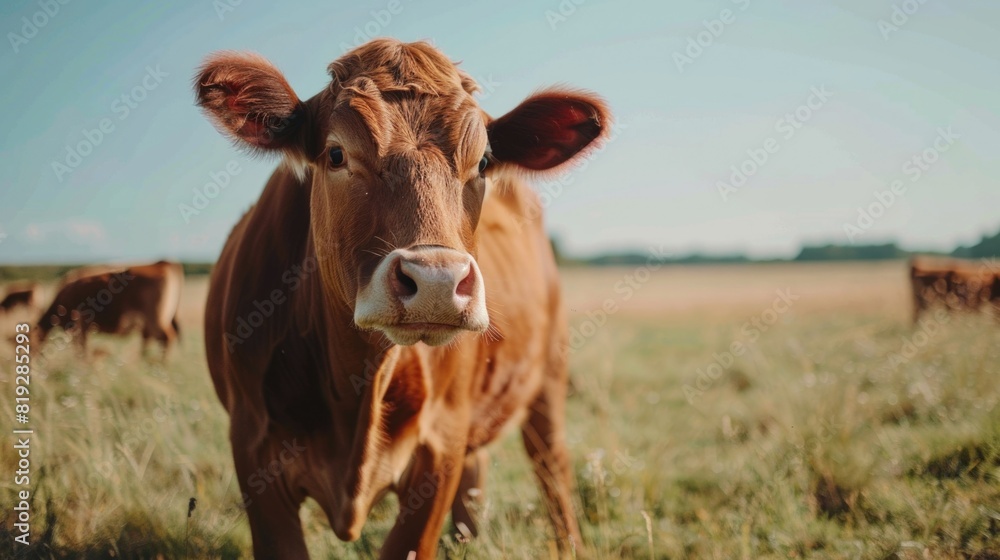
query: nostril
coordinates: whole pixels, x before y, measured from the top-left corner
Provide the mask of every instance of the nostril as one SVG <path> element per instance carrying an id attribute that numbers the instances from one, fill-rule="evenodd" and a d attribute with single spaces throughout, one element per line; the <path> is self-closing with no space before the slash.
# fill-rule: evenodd
<path id="1" fill-rule="evenodd" d="M 470 265 L 468 273 L 456 286 L 455 293 L 460 296 L 471 297 L 473 293 L 473 289 L 475 284 L 475 272 L 474 270 Z"/>
<path id="2" fill-rule="evenodd" d="M 393 292 L 399 297 L 409 297 L 417 294 L 417 284 L 414 279 L 407 275 L 403 270 L 399 262 L 397 260 L 392 278 L 392 284 Z"/>

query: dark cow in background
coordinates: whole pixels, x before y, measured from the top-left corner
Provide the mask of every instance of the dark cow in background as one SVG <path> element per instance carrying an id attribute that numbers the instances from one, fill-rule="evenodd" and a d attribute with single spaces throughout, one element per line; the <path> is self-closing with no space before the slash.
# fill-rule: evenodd
<path id="1" fill-rule="evenodd" d="M 6 313 L 12 311 L 15 307 L 23 306 L 32 309 L 36 308 L 40 302 L 41 296 L 40 288 L 38 284 L 33 283 L 29 285 L 13 286 L 9 287 L 4 298 L 0 303 L 0 311 Z"/>
<path id="2" fill-rule="evenodd" d="M 150 339 L 160 341 L 165 353 L 177 338 L 179 333 L 176 318 L 183 281 L 183 269 L 179 263 L 161 261 L 153 264 L 119 267 L 93 267 L 68 273 L 52 303 L 38 321 L 39 340 L 43 342 L 53 328 L 60 327 L 72 334 L 84 350 L 90 331 L 124 335 L 141 328 L 144 351 Z"/>
<path id="3" fill-rule="evenodd" d="M 942 306 L 952 311 L 977 312 L 988 306 L 992 302 L 994 307 L 1000 304 L 1000 278 L 997 270 L 985 264 L 965 260 L 921 257 L 916 257 L 910 260 L 910 276 L 913 293 L 914 310 L 913 321 L 917 322 L 924 311 L 935 306 Z"/>

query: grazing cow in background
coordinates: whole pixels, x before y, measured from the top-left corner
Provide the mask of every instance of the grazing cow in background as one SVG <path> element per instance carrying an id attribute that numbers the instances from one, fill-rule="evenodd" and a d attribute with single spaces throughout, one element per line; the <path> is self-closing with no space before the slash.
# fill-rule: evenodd
<path id="1" fill-rule="evenodd" d="M 59 284 L 59 289 L 82 278 L 108 274 L 114 275 L 131 268 L 137 268 L 141 270 L 144 265 L 140 264 L 108 264 L 104 265 L 91 265 L 75 268 L 65 273 L 62 277 Z M 179 341 L 180 335 L 180 328 L 175 316 L 170 322 Z M 181 279 L 180 285 L 183 285 L 183 266 L 178 263 L 171 263 L 180 267 Z M 160 264 L 168 261 L 160 261 Z"/>
<path id="2" fill-rule="evenodd" d="M 33 283 L 26 287 L 20 286 L 13 286 L 9 287 L 4 298 L 0 303 L 0 311 L 7 313 L 20 306 L 24 306 L 30 309 L 35 309 L 39 304 L 41 297 L 41 290 L 38 284 Z"/>
<path id="3" fill-rule="evenodd" d="M 996 274 L 990 287 L 989 299 L 993 309 L 994 316 L 1000 321 L 1000 274 Z"/>
<path id="4" fill-rule="evenodd" d="M 918 321 L 922 313 L 932 306 L 941 305 L 952 311 L 962 311 L 973 312 L 982 310 L 992 299 L 991 292 L 997 278 L 996 272 L 982 264 L 954 259 L 937 259 L 925 257 L 916 257 L 910 260 L 910 274 L 914 305 L 913 324 Z"/>
<path id="5" fill-rule="evenodd" d="M 153 264 L 122 267 L 93 267 L 86 269 L 93 274 L 73 271 L 67 275 L 52 303 L 38 322 L 40 341 L 44 341 L 52 328 L 60 327 L 73 335 L 85 351 L 87 335 L 92 331 L 123 335 L 140 328 L 144 352 L 149 340 L 158 340 L 166 352 L 179 335 L 176 318 L 183 281 L 183 267 L 178 263 L 162 261 Z"/>
<path id="6" fill-rule="evenodd" d="M 140 266 L 144 263 L 120 264 L 104 264 L 90 265 L 78 267 L 68 271 L 62 276 L 59 283 L 59 288 L 82 278 L 96 276 L 103 274 L 112 274 L 119 273 L 127 269 L 131 266 Z"/>
<path id="7" fill-rule="evenodd" d="M 209 57 L 194 81 L 198 103 L 223 133 L 253 151 L 281 154 L 285 160 L 269 180 L 257 204 L 235 225 L 212 274 L 205 317 L 206 353 L 217 394 L 230 415 L 230 440 L 257 558 L 308 558 L 298 511 L 307 495 L 320 504 L 338 538 L 357 540 L 371 507 L 389 490 L 399 494 L 400 512 L 379 553 L 385 559 L 433 559 L 449 509 L 456 528 L 469 537 L 477 532 L 469 507 L 482 488 L 487 460 L 484 449 L 508 425 L 518 426 L 545 498 L 559 548 L 568 555 L 581 541 L 574 510 L 571 462 L 565 442 L 566 324 L 554 257 L 542 223 L 535 219 L 540 199 L 519 177 L 561 169 L 600 142 L 609 131 L 609 113 L 601 100 L 581 91 L 554 89 L 534 94 L 501 118 L 491 118 L 475 102 L 476 82 L 430 44 L 379 39 L 358 47 L 330 65 L 331 84 L 306 101 L 300 100 L 276 68 L 257 55 L 228 52 Z M 258 485 L 265 469 L 276 476 Z"/>

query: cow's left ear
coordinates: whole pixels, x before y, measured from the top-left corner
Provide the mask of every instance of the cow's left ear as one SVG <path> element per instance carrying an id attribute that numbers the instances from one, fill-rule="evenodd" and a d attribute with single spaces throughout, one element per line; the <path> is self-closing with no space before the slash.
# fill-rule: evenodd
<path id="1" fill-rule="evenodd" d="M 487 129 L 493 157 L 501 164 L 510 164 L 532 172 L 545 171 L 554 169 L 571 160 L 580 153 L 596 146 L 609 133 L 611 126 L 611 114 L 603 101 L 595 95 L 585 92 L 558 90 L 547 90 L 531 96 L 510 112 L 488 124 Z"/>
<path id="2" fill-rule="evenodd" d="M 209 57 L 199 70 L 194 82 L 197 103 L 221 131 L 241 145 L 258 152 L 284 151 L 293 153 L 299 146 L 305 118 L 305 108 L 280 71 L 264 58 L 251 53 L 233 52 L 220 52 Z"/>

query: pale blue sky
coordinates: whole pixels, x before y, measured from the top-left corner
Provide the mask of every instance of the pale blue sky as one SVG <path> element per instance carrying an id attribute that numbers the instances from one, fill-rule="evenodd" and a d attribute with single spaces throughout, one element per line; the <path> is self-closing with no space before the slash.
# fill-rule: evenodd
<path id="1" fill-rule="evenodd" d="M 81 261 L 161 258 L 215 259 L 232 225 L 257 197 L 276 162 L 253 159 L 233 149 L 194 108 L 190 82 L 195 67 L 210 51 L 243 48 L 261 53 L 281 68 L 302 99 L 326 85 L 325 66 L 355 40 L 359 27 L 406 40 L 429 39 L 482 82 L 494 85 L 481 104 L 497 117 L 541 85 L 565 83 L 598 91 L 609 101 L 621 125 L 616 138 L 583 169 L 571 172 L 546 208 L 549 227 L 573 254 L 654 246 L 680 253 L 746 251 L 756 256 L 791 256 L 802 243 L 849 242 L 843 225 L 857 223 L 857 208 L 877 202 L 872 193 L 900 180 L 908 188 L 856 241 L 900 240 L 905 247 L 946 249 L 1000 229 L 1000 4 L 992 0 L 784 0 L 642 1 L 560 0 L 485 2 L 399 0 L 401 11 L 379 25 L 372 13 L 388 9 L 389 0 L 343 3 L 242 1 L 220 19 L 212 2 L 88 2 L 73 0 L 45 19 L 37 0 L 0 5 L 1 105 L 7 113 L 0 140 L 0 262 Z M 178 207 L 225 167 L 240 166 L 229 185 L 187 224 Z M 52 162 L 66 162 L 66 145 L 78 145 L 104 119 L 115 128 L 71 171 L 57 175 Z M 774 151 L 744 185 L 723 200 L 718 186 L 755 151 L 767 145 Z M 941 127 L 957 135 L 916 180 L 906 161 L 934 145 Z M 725 9 L 728 23 L 710 24 L 718 35 L 679 68 L 677 56 Z M 897 30 L 880 29 L 879 20 L 891 22 L 894 5 L 920 6 Z M 808 119 L 795 130 L 778 121 L 798 109 Z M 125 111 L 120 97 L 136 89 L 146 97 Z M 33 37 L 22 18 L 44 21 Z M 810 92 L 824 87 L 833 94 L 823 102 Z M 576 6 L 563 20 L 552 17 L 561 7 Z M 160 70 L 159 78 L 147 77 L 147 67 Z"/>

